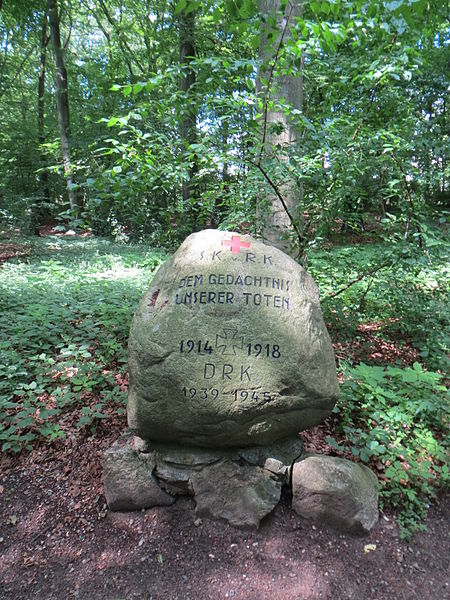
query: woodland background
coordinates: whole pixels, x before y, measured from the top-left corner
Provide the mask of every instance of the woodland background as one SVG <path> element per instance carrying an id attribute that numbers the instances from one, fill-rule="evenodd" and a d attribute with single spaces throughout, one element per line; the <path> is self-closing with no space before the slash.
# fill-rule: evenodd
<path id="1" fill-rule="evenodd" d="M 104 419 L 122 428 L 126 385 L 126 343 L 131 316 L 156 267 L 189 233 L 210 226 L 262 235 L 272 227 L 276 204 L 283 214 L 284 244 L 312 274 L 319 286 L 324 314 L 333 339 L 342 385 L 342 399 L 330 421 L 309 440 L 324 450 L 368 463 L 378 472 L 383 505 L 398 508 L 405 536 L 419 526 L 430 502 L 447 485 L 446 442 L 448 410 L 445 373 L 448 342 L 447 202 L 449 195 L 447 100 L 449 63 L 447 6 L 439 0 L 337 0 L 302 2 L 238 0 L 199 1 L 133 0 L 3 0 L 0 4 L 0 219 L 1 289 L 0 438 L 5 455 L 20 457 L 30 450 L 60 451 L 72 436 L 104 436 Z"/>

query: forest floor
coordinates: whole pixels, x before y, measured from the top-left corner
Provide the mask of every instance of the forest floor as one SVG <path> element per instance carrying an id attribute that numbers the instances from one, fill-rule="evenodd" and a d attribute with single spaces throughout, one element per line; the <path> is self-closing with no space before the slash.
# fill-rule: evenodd
<path id="1" fill-rule="evenodd" d="M 134 513 L 114 513 L 106 510 L 101 483 L 101 457 L 103 450 L 112 444 L 124 427 L 123 418 L 102 423 L 95 436 L 62 440 L 52 447 L 44 446 L 26 454 L 1 458 L 0 493 L 0 587 L 3 600 L 57 599 L 76 598 L 90 600 L 148 599 L 174 600 L 239 599 L 252 600 L 353 599 L 393 600 L 412 599 L 443 600 L 450 597 L 448 564 L 450 553 L 448 522 L 450 504 L 448 496 L 441 498 L 439 505 L 429 510 L 426 532 L 416 533 L 410 541 L 401 540 L 394 513 L 381 512 L 379 521 L 368 537 L 356 538 L 336 532 L 300 518 L 290 508 L 287 492 L 273 513 L 266 518 L 257 531 L 238 530 L 226 524 L 197 519 L 192 498 L 181 498 L 171 507 L 157 507 Z M 319 427 L 316 432 L 316 444 L 320 444 Z"/>
<path id="2" fill-rule="evenodd" d="M 125 428 L 124 416 L 101 423 L 95 435 L 89 437 L 77 435 L 17 456 L 2 456 L 0 463 L 0 587 L 3 600 L 58 599 L 115 600 L 124 599 L 199 600 L 228 598 L 249 600 L 354 599 L 393 600 L 412 599 L 443 600 L 450 597 L 448 520 L 450 513 L 449 496 L 442 497 L 438 505 L 429 509 L 426 532 L 417 533 L 408 541 L 400 540 L 395 514 L 380 511 L 380 521 L 367 537 L 357 538 L 342 534 L 300 518 L 290 509 L 287 491 L 274 512 L 265 519 L 257 531 L 241 531 L 226 524 L 197 519 L 193 499 L 181 498 L 171 507 L 156 507 L 141 512 L 117 513 L 106 511 L 101 479 L 101 456 Z M 309 433 L 305 440 L 306 446 L 317 449 L 323 446 L 327 426 L 322 426 Z"/>
<path id="3" fill-rule="evenodd" d="M 106 509 L 101 478 L 101 456 L 126 428 L 125 415 L 116 415 L 98 423 L 95 433 L 76 427 L 76 419 L 65 423 L 66 437 L 50 443 L 36 442 L 32 451 L 0 455 L 0 595 L 3 600 L 55 600 L 71 598 L 95 600 L 205 600 L 209 599 L 282 600 L 322 599 L 407 600 L 412 599 L 443 600 L 450 597 L 449 561 L 450 551 L 448 524 L 450 509 L 449 495 L 442 496 L 436 506 L 429 508 L 425 532 L 416 533 L 408 542 L 401 539 L 395 515 L 392 511 L 380 512 L 379 522 L 368 536 L 361 538 L 350 537 L 301 518 L 290 509 L 289 492 L 285 492 L 279 505 L 262 523 L 258 530 L 237 530 L 227 524 L 196 518 L 194 500 L 182 497 L 171 507 L 157 507 L 134 513 L 113 513 Z M 337 358 L 351 356 L 354 361 L 413 364 L 418 354 L 407 342 L 376 335 L 378 326 L 374 321 L 361 327 L 357 338 L 350 341 L 331 331 Z M 333 452 L 325 440 L 332 430 L 333 423 L 329 419 L 322 425 L 302 434 L 306 449 L 322 453 Z M 28 254 L 27 246 L 0 246 L 0 262 Z M 118 384 L 126 388 L 126 379 Z"/>

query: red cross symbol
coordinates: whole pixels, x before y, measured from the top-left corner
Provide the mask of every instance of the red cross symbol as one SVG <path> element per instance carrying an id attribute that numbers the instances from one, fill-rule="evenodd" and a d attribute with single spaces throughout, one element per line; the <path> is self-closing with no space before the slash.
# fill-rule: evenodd
<path id="1" fill-rule="evenodd" d="M 249 248 L 251 243 L 242 241 L 239 235 L 236 236 L 232 236 L 232 240 L 224 240 L 222 241 L 222 245 L 226 246 L 230 246 L 232 254 L 233 253 L 240 253 L 240 249 L 243 248 Z"/>

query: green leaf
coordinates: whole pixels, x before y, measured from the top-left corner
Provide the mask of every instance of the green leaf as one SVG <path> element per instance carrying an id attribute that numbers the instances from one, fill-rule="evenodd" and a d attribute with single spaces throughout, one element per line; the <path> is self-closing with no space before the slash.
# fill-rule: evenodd
<path id="1" fill-rule="evenodd" d="M 186 7 L 187 3 L 187 0 L 179 0 L 176 5 L 175 10 L 175 15 L 177 15 L 183 11 Z"/>

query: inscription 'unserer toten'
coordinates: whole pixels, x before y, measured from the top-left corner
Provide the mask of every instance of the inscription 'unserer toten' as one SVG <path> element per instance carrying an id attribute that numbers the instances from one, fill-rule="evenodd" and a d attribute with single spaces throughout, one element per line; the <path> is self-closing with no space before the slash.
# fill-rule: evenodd
<path id="1" fill-rule="evenodd" d="M 197 274 L 188 275 L 180 279 L 178 285 L 179 291 L 175 294 L 174 303 L 178 305 L 234 305 L 239 302 L 246 307 L 264 307 L 285 310 L 291 310 L 291 300 L 286 294 L 291 290 L 291 281 L 283 278 L 253 275 L 244 275 L 228 273 L 210 273 L 209 275 Z M 229 286 L 226 290 L 217 289 L 201 290 L 203 286 L 211 286 L 215 288 L 219 286 Z"/>
<path id="2" fill-rule="evenodd" d="M 225 304 L 234 305 L 239 298 L 244 300 L 244 306 L 266 307 L 285 310 L 290 310 L 291 307 L 290 298 L 279 295 L 243 292 L 239 295 L 229 291 L 221 291 L 217 292 L 213 291 L 195 291 L 176 294 L 173 302 L 177 305 L 192 305 Z"/>

